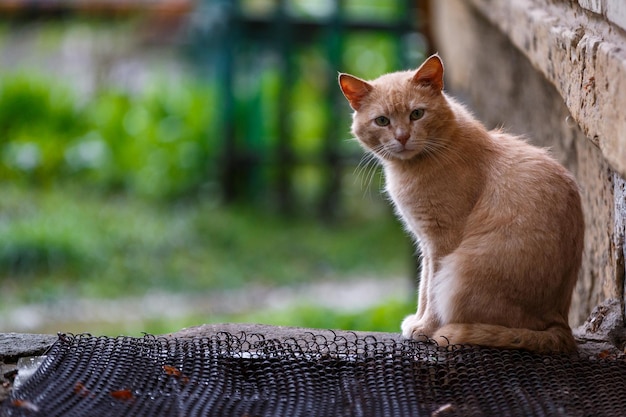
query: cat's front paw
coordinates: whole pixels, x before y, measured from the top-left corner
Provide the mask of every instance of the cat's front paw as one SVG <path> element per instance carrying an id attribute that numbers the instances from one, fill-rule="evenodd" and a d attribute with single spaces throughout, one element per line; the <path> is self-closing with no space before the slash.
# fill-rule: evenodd
<path id="1" fill-rule="evenodd" d="M 401 325 L 402 336 L 406 338 L 421 341 L 425 341 L 429 339 L 431 332 L 429 328 L 425 324 L 423 320 L 419 320 L 416 315 L 408 315 L 403 321 Z"/>

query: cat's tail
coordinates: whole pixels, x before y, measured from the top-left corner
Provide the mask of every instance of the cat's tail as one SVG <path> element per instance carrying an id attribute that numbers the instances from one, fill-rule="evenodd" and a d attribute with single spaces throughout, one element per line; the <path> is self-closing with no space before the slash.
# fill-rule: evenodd
<path id="1" fill-rule="evenodd" d="M 475 323 L 452 323 L 443 326 L 434 333 L 435 339 L 441 341 L 447 339 L 450 344 L 470 344 L 500 348 L 523 349 L 538 353 L 569 353 L 577 350 L 577 345 L 570 328 L 566 325 L 555 325 L 544 330 L 534 330 L 519 328 L 511 328 L 498 325 Z"/>

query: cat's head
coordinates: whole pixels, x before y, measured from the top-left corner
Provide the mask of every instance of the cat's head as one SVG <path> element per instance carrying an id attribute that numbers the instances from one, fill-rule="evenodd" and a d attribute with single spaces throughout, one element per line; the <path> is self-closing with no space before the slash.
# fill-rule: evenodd
<path id="1" fill-rule="evenodd" d="M 385 160 L 409 160 L 419 155 L 425 155 L 436 150 L 441 133 L 441 129 L 445 129 L 445 122 L 451 120 L 453 116 L 443 93 L 443 63 L 437 54 L 429 58 L 415 71 L 403 71 L 384 75 L 372 81 L 366 81 L 351 75 L 343 73 L 339 74 L 339 82 L 342 92 L 354 110 L 352 132 L 363 145 L 372 152 Z"/>

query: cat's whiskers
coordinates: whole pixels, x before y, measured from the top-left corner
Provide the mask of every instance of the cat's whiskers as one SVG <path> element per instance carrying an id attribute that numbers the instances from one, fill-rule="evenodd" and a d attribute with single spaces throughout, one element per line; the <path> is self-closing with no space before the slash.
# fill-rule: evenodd
<path id="1" fill-rule="evenodd" d="M 375 156 L 367 152 L 362 155 L 353 172 L 355 184 L 360 178 L 361 182 L 361 188 L 365 185 L 367 177 L 369 177 L 370 165 L 375 161 Z M 353 137 L 346 139 L 346 141 L 355 142 L 360 142 L 357 138 Z"/>
<path id="2" fill-rule="evenodd" d="M 368 189 L 371 189 L 371 184 L 378 171 L 380 164 L 379 157 L 375 154 L 377 153 L 386 159 L 387 155 L 386 150 L 384 144 L 380 144 L 373 148 L 374 153 L 371 154 L 371 168 L 367 185 Z M 379 176 L 379 188 L 382 187 L 382 176 Z"/>
<path id="3" fill-rule="evenodd" d="M 370 168 L 366 184 L 365 185 L 367 189 L 371 191 L 371 185 L 376 174 L 379 166 L 376 160 L 374 158 L 370 164 Z"/>
<path id="4" fill-rule="evenodd" d="M 360 180 L 360 186 L 362 187 L 366 184 L 366 180 L 369 175 L 370 166 L 372 163 L 371 157 L 369 154 L 365 154 L 361 159 L 358 164 L 354 171 L 355 177 L 355 182 Z"/>
<path id="5" fill-rule="evenodd" d="M 361 187 L 364 188 L 364 198 L 368 191 L 372 191 L 370 186 L 377 171 L 378 165 L 378 158 L 374 153 L 366 152 L 361 158 L 355 170 L 355 182 L 359 177 L 361 180 Z M 377 150 L 381 147 L 376 147 Z"/>

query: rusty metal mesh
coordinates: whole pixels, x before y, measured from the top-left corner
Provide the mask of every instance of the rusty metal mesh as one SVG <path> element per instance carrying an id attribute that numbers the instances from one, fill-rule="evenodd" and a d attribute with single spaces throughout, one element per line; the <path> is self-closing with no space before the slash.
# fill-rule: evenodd
<path id="1" fill-rule="evenodd" d="M 626 362 L 613 358 L 572 355 L 543 356 L 521 351 L 458 346 L 439 347 L 432 343 L 387 341 L 353 335 L 331 338 L 315 335 L 281 341 L 265 339 L 259 335 L 221 333 L 210 337 L 186 339 L 146 337 L 140 338 L 121 337 L 115 338 L 61 335 L 39 370 L 0 407 L 1 416 L 237 416 L 573 416 L 626 416 Z"/>

